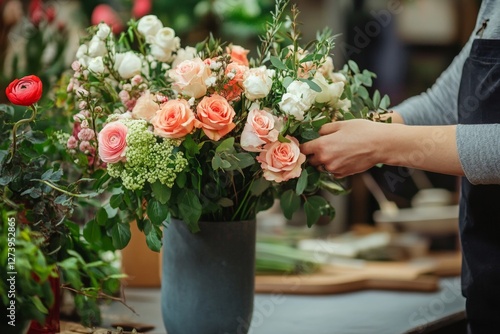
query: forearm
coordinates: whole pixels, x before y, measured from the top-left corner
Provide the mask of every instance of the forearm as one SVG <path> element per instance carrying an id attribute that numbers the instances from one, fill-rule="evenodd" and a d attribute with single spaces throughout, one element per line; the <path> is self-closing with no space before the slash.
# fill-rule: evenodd
<path id="1" fill-rule="evenodd" d="M 464 172 L 460 161 L 456 141 L 456 126 L 408 126 L 400 124 L 389 124 L 391 130 L 385 131 L 386 135 L 379 145 L 381 162 L 388 165 L 403 166 L 430 171 L 438 173 L 463 176 Z"/>

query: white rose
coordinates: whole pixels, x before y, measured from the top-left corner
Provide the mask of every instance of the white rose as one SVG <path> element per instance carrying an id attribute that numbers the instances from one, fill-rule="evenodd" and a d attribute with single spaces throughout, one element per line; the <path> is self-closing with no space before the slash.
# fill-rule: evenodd
<path id="1" fill-rule="evenodd" d="M 123 53 L 117 53 L 115 59 L 115 69 L 119 74 L 122 78 L 127 79 L 131 78 L 137 75 L 141 74 L 142 62 L 139 56 L 131 51 Z"/>
<path id="2" fill-rule="evenodd" d="M 287 88 L 287 93 L 301 97 L 305 104 L 307 104 L 310 106 L 313 104 L 316 98 L 317 94 L 317 92 L 311 89 L 309 85 L 305 82 L 297 80 L 294 80 Z"/>
<path id="3" fill-rule="evenodd" d="M 246 98 L 250 100 L 254 100 L 266 97 L 269 93 L 272 87 L 273 79 L 275 72 L 274 70 L 270 70 L 265 67 L 266 66 L 262 66 L 258 68 L 253 68 L 247 71 L 244 77 L 243 84 Z"/>
<path id="4" fill-rule="evenodd" d="M 282 97 L 282 99 L 279 103 L 279 108 L 280 106 L 281 111 L 290 116 L 294 116 L 296 120 L 303 120 L 305 112 L 312 106 L 310 104 L 306 104 L 300 96 L 289 93 L 285 93 Z"/>
<path id="5" fill-rule="evenodd" d="M 346 99 L 340 100 L 336 103 L 334 107 L 338 109 L 340 109 L 344 111 L 345 112 L 349 111 L 349 110 L 351 107 L 351 102 L 349 99 L 345 98 Z"/>
<path id="6" fill-rule="evenodd" d="M 156 33 L 156 34 L 152 43 L 161 47 L 171 52 L 176 51 L 180 46 L 180 38 L 175 36 L 175 31 L 170 28 L 166 27 L 161 29 Z"/>
<path id="7" fill-rule="evenodd" d="M 89 57 L 85 55 L 83 56 L 79 58 L 78 57 L 78 61 L 83 68 L 87 68 L 89 64 L 89 63 L 92 58 Z"/>
<path id="8" fill-rule="evenodd" d="M 100 23 L 98 26 L 98 31 L 97 29 L 96 35 L 99 39 L 104 40 L 108 37 L 111 31 L 111 29 L 108 25 L 104 23 Z"/>
<path id="9" fill-rule="evenodd" d="M 169 50 L 165 49 L 160 46 L 156 44 L 152 44 L 151 47 L 150 52 L 153 57 L 158 61 L 163 62 L 167 62 L 171 60 L 172 56 L 172 52 Z"/>
<path id="10" fill-rule="evenodd" d="M 333 72 L 334 68 L 333 60 L 332 57 L 328 56 L 325 60 L 325 62 L 318 68 L 318 72 L 320 72 L 324 76 L 327 78 L 329 78 Z"/>
<path id="11" fill-rule="evenodd" d="M 88 51 L 88 46 L 85 44 L 81 44 L 83 45 L 80 45 L 76 53 L 76 59 L 81 58 L 87 55 Z"/>
<path id="12" fill-rule="evenodd" d="M 139 19 L 137 28 L 139 32 L 140 33 L 146 38 L 146 42 L 150 43 L 151 40 L 156 34 L 163 26 L 162 22 L 159 20 L 157 16 L 153 15 L 147 15 Z"/>
<path id="13" fill-rule="evenodd" d="M 103 60 L 103 58 L 99 56 L 98 57 L 92 58 L 88 61 L 88 66 L 87 66 L 89 70 L 95 73 L 100 74 L 104 72 L 105 68 Z"/>
<path id="14" fill-rule="evenodd" d="M 316 102 L 321 103 L 327 103 L 333 106 L 338 102 L 344 90 L 344 82 L 340 81 L 338 82 L 328 83 L 321 73 L 316 73 L 315 78 L 312 80 L 321 87 L 322 91 L 316 95 Z"/>
<path id="15" fill-rule="evenodd" d="M 89 43 L 88 52 L 89 56 L 92 57 L 104 56 L 105 55 L 107 51 L 105 43 L 97 36 L 94 36 Z"/>
<path id="16" fill-rule="evenodd" d="M 173 63 L 172 62 L 172 67 L 174 68 L 179 64 L 185 60 L 191 60 L 197 57 L 197 52 L 196 48 L 188 46 L 184 47 L 186 48 L 182 48 L 178 50 L 177 49 L 177 54 Z"/>
<path id="17" fill-rule="evenodd" d="M 331 73 L 330 75 L 330 79 L 334 82 L 343 82 L 344 84 L 347 83 L 347 79 L 344 74 L 336 72 L 337 73 Z"/>

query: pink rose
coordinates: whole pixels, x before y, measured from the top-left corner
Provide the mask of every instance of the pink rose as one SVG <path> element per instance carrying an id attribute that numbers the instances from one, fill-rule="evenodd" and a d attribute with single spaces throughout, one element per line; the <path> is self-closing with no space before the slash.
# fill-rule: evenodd
<path id="1" fill-rule="evenodd" d="M 277 141 L 279 133 L 282 126 L 281 122 L 277 117 L 266 111 L 255 108 L 249 112 L 245 126 L 241 136 L 241 145 L 243 149 L 252 152 L 258 152 L 263 150 L 262 147 L 263 145 Z"/>
<path id="2" fill-rule="evenodd" d="M 201 123 L 199 126 L 203 129 L 204 133 L 212 140 L 218 141 L 222 137 L 234 129 L 235 125 L 232 121 L 236 113 L 225 98 L 219 95 L 205 96 L 197 106 L 197 114 L 198 118 Z"/>
<path id="3" fill-rule="evenodd" d="M 195 58 L 191 60 L 186 60 L 177 65 L 175 68 L 169 71 L 169 76 L 174 80 L 173 87 L 180 93 L 190 97 L 199 98 L 206 94 L 207 88 L 205 81 L 208 79 L 211 73 L 210 68 L 199 58 Z"/>
<path id="4" fill-rule="evenodd" d="M 236 45 L 232 45 L 226 48 L 226 52 L 231 56 L 231 60 L 236 63 L 240 65 L 249 66 L 249 62 L 247 56 L 249 52 L 249 50 L 247 50 L 240 46 Z"/>
<path id="5" fill-rule="evenodd" d="M 108 163 L 114 163 L 125 160 L 126 142 L 126 138 L 128 129 L 126 125 L 118 121 L 107 123 L 98 135 L 99 151 L 99 155 L 102 161 Z"/>
<path id="6" fill-rule="evenodd" d="M 264 178 L 269 181 L 274 181 L 279 183 L 290 179 L 299 177 L 302 171 L 301 166 L 306 161 L 306 156 L 300 152 L 299 144 L 297 139 L 290 136 L 285 137 L 291 141 L 288 143 L 282 143 L 278 141 L 265 145 L 263 150 L 257 158 L 257 159 L 261 164 L 263 171 Z"/>
<path id="7" fill-rule="evenodd" d="M 139 98 L 138 98 L 132 110 L 132 117 L 136 119 L 143 119 L 149 121 L 155 116 L 157 112 L 160 108 L 157 102 L 155 102 L 154 95 L 147 91 Z"/>
<path id="8" fill-rule="evenodd" d="M 233 62 L 229 64 L 226 68 L 225 73 L 229 79 L 228 83 L 224 86 L 224 90 L 220 93 L 229 101 L 233 101 L 239 99 L 243 91 L 243 85 L 244 75 L 248 69 L 248 67 L 243 65 L 238 64 Z"/>
<path id="9" fill-rule="evenodd" d="M 198 121 L 197 121 L 189 103 L 183 99 L 177 100 L 170 100 L 163 104 L 151 121 L 154 127 L 154 134 L 167 138 L 181 138 L 192 132 Z"/>

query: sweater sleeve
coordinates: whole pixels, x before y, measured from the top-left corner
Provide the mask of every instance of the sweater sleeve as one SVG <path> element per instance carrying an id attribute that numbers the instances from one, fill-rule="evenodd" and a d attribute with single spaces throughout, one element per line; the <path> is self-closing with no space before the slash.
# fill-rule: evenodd
<path id="1" fill-rule="evenodd" d="M 500 124 L 483 124 L 475 125 L 459 124 L 457 127 L 456 139 L 460 162 L 467 178 L 473 184 L 500 184 Z"/>

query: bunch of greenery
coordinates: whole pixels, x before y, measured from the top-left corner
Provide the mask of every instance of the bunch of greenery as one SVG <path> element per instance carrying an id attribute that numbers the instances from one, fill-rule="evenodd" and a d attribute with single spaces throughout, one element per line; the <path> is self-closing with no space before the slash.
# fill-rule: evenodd
<path id="1" fill-rule="evenodd" d="M 60 276 L 61 287 L 73 291 L 78 315 L 85 324 L 96 324 L 102 321 L 97 299 L 110 297 L 117 294 L 123 276 L 110 260 L 103 260 L 101 252 L 91 248 L 83 239 L 80 225 L 71 220 L 78 204 L 97 194 L 78 194 L 79 184 L 86 181 L 80 178 L 75 182 L 69 182 L 65 176 L 60 149 L 54 130 L 57 124 L 49 126 L 43 110 L 38 116 L 39 108 L 35 105 L 26 110 L 2 104 L 0 108 L 0 211 L 3 223 L 0 229 L 0 255 L 2 268 L 7 268 L 8 235 L 6 225 L 8 221 L 15 222 L 15 269 L 17 273 L 15 294 L 17 314 L 21 314 L 25 320 L 33 319 L 42 321 L 53 301 L 53 297 L 47 282 L 49 276 Z M 1 270 L 0 293 L 2 297 L 2 307 L 7 307 L 7 295 L 3 292 L 8 291 L 7 272 Z"/>

